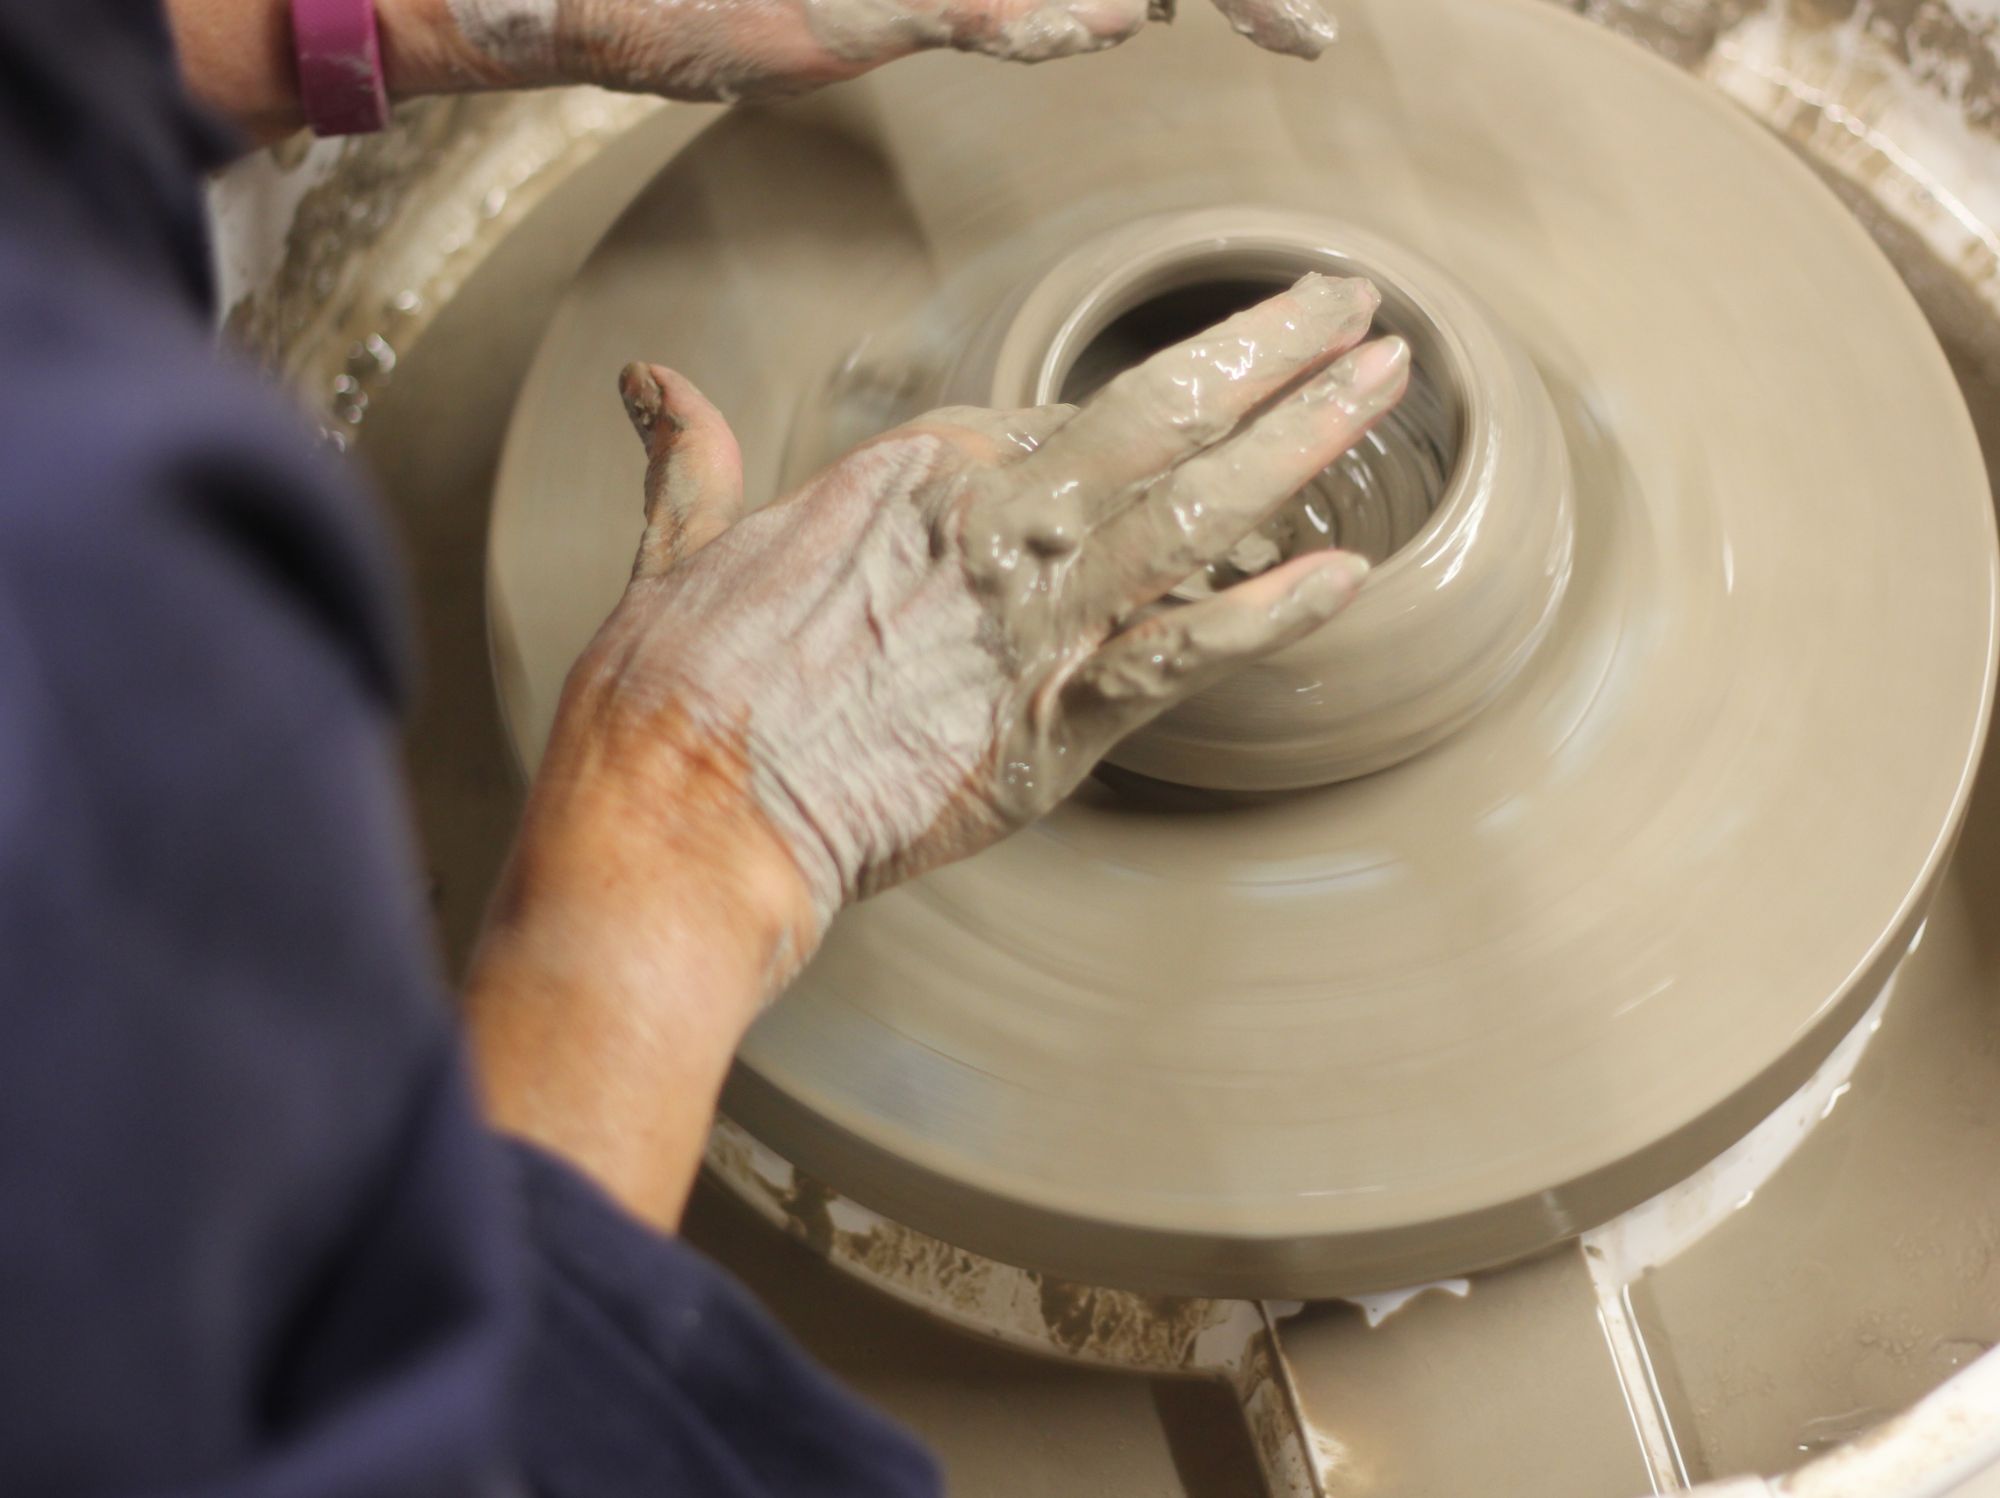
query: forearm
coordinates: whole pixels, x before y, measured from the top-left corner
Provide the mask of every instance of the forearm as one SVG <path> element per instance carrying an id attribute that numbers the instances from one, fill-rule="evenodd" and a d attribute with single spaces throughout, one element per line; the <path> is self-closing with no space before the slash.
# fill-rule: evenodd
<path id="1" fill-rule="evenodd" d="M 183 83 L 191 97 L 259 143 L 272 141 L 304 125 L 294 48 L 290 0 L 164 0 Z M 392 100 L 481 86 L 484 80 L 451 19 L 447 0 L 377 0 L 376 10 L 385 79 Z"/>
<path id="2" fill-rule="evenodd" d="M 713 765 L 668 754 L 641 778 L 581 750 L 559 750 L 536 786 L 465 994 L 466 1020 L 488 1114 L 494 1125 L 565 1157 L 642 1220 L 666 1231 L 675 1228 L 700 1162 L 723 1080 L 742 1034 L 815 937 L 795 866 Z"/>
<path id="3" fill-rule="evenodd" d="M 685 99 L 728 101 L 797 91 L 852 77 L 918 50 L 945 46 L 1028 63 L 1097 50 L 1133 35 L 1149 17 L 1143 0 L 728 0 L 376 0 L 385 79 L 391 99 L 476 88 L 591 83 Z M 291 42 L 290 0 L 164 0 L 189 93 L 260 141 L 270 141 L 303 123 Z M 1334 24 L 1319 0 L 1217 0 L 1235 28 L 1266 48 L 1311 58 L 1333 40 Z"/>

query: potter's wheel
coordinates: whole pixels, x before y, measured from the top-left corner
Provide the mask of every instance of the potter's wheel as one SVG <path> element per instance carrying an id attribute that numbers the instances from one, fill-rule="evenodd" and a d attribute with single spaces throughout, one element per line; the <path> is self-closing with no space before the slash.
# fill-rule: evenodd
<path id="1" fill-rule="evenodd" d="M 674 363 L 718 401 L 743 440 L 752 495 L 767 494 L 834 372 L 899 328 L 891 372 L 933 331 L 943 365 L 976 304 L 1021 264 L 1144 214 L 1245 200 L 1327 212 L 1424 251 L 1483 297 L 1542 371 L 1566 434 L 1577 494 L 1574 572 L 1554 628 L 1509 690 L 1437 749 L 1370 778 L 1244 807 L 1146 805 L 1099 785 L 1009 844 L 847 913 L 798 987 L 750 1037 L 728 1109 L 777 1151 L 873 1207 L 970 1249 L 1089 1280 L 1211 1293 L 1328 1294 L 1456 1271 L 1530 1251 L 1648 1196 L 1742 1132 L 1820 1060 L 1908 947 L 1958 815 L 1985 718 L 1993 624 L 1993 534 L 1978 454 L 1951 376 L 1899 281 L 1844 212 L 1784 150 L 1670 70 L 1552 8 L 1514 0 L 1391 0 L 1348 6 L 1343 46 L 1313 68 L 1259 55 L 1202 15 L 1090 63 L 1023 72 L 931 58 L 802 106 L 698 122 L 590 262 L 548 336 L 514 418 L 494 516 L 491 611 L 513 735 L 533 761 L 564 670 L 619 592 L 638 533 L 641 459 L 611 388 L 628 357 Z"/>

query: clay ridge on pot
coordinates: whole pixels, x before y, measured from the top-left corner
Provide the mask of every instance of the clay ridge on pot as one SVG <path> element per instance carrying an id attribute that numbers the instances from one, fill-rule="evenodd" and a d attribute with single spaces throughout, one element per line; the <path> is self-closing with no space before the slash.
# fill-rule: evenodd
<path id="1" fill-rule="evenodd" d="M 1314 636 L 1235 673 L 1128 738 L 1108 758 L 1119 768 L 1183 785 L 1234 791 L 1283 791 L 1361 776 L 1413 756 L 1458 729 L 1512 679 L 1548 630 L 1568 578 L 1574 529 L 1570 466 L 1554 411 L 1536 370 L 1476 297 L 1419 255 L 1324 217 L 1247 206 L 1149 217 L 1104 234 L 1054 265 L 1019 301 L 996 345 L 986 400 L 1003 408 L 1078 398 L 1111 374 L 1105 358 L 1144 357 L 1148 315 L 1160 347 L 1235 309 L 1311 271 L 1370 278 L 1383 295 L 1375 331 L 1400 333 L 1412 345 L 1414 381 L 1399 413 L 1327 473 L 1257 543 L 1250 570 L 1306 545 L 1346 545 L 1376 565 L 1358 600 Z M 960 371 L 967 384 L 986 372 Z"/>

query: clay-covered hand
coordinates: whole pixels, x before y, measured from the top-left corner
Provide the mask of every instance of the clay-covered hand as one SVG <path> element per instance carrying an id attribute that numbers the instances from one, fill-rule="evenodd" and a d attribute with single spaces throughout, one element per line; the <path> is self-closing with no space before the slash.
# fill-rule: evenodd
<path id="1" fill-rule="evenodd" d="M 1154 15 L 1169 14 L 1172 1 L 1118 0 L 445 0 L 458 72 L 492 85 L 525 86 L 583 82 L 689 100 L 730 100 L 788 94 L 852 77 L 917 51 L 947 48 L 1030 62 L 1098 50 L 1128 39 Z M 1323 0 L 1213 0 L 1237 31 L 1264 48 L 1308 58 L 1318 56 L 1335 38 L 1336 25 Z"/>
<path id="2" fill-rule="evenodd" d="M 1339 550 L 1308 553 L 1201 601 L 1148 607 L 1243 536 L 1361 436 L 1402 394 L 1409 351 L 1394 337 L 1360 345 L 1378 301 L 1368 282 L 1315 276 L 1121 375 L 1087 404 L 998 413 L 961 407 L 936 411 L 864 444 L 795 492 L 744 516 L 739 452 L 721 417 L 681 376 L 657 366 L 631 365 L 621 381 L 629 412 L 649 444 L 648 525 L 627 593 L 571 675 L 551 754 L 644 779 L 650 757 L 699 755 L 714 784 L 740 788 L 795 861 L 820 923 L 842 904 L 978 849 L 1052 808 L 1120 737 L 1227 670 L 1304 635 L 1338 611 L 1365 577 L 1366 563 Z"/>

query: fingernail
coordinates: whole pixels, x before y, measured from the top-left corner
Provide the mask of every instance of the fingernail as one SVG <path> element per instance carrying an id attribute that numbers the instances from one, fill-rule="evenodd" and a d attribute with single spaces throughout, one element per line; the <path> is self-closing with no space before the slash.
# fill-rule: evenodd
<path id="1" fill-rule="evenodd" d="M 1291 15 L 1293 35 L 1284 50 L 1309 60 L 1316 58 L 1338 40 L 1339 30 L 1337 20 L 1327 9 L 1311 0 L 1304 0 L 1292 9 Z"/>
<path id="2" fill-rule="evenodd" d="M 1309 614 L 1330 615 L 1345 605 L 1363 583 L 1371 570 L 1368 560 L 1356 553 L 1334 551 L 1294 587 L 1289 599 L 1294 606 Z"/>
<path id="3" fill-rule="evenodd" d="M 1410 348 L 1403 338 L 1394 335 L 1370 342 L 1339 359 L 1312 382 L 1312 395 L 1333 402 L 1353 417 L 1366 421 L 1392 406 L 1405 389 L 1411 362 Z"/>
<path id="4" fill-rule="evenodd" d="M 660 383 L 645 363 L 635 361 L 625 366 L 620 375 L 620 392 L 628 417 L 643 442 L 649 445 L 665 409 L 665 395 Z"/>

